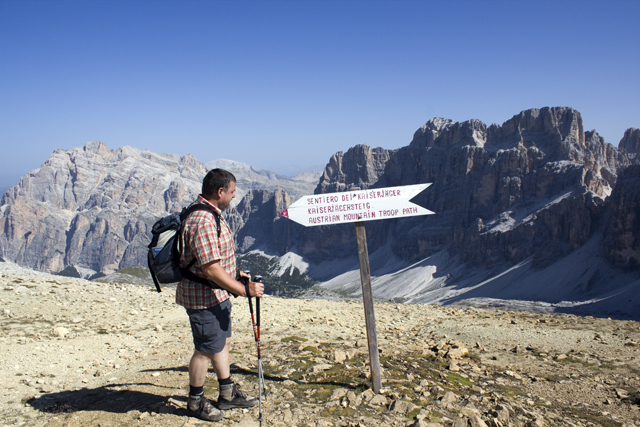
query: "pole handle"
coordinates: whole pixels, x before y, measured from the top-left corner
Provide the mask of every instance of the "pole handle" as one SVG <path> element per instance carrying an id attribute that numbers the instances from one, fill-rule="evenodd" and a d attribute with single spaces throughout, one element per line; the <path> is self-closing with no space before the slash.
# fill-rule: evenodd
<path id="1" fill-rule="evenodd" d="M 260 304 L 261 298 L 256 298 L 256 317 L 257 315 L 256 321 L 258 329 L 258 334 L 260 331 Z M 254 278 L 254 282 L 263 283 L 263 277 L 257 274 Z"/>

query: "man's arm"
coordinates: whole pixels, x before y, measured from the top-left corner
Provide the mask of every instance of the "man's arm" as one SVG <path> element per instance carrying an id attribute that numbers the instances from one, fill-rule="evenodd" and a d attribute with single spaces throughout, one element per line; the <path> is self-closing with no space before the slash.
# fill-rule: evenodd
<path id="1" fill-rule="evenodd" d="M 222 288 L 236 295 L 243 296 L 247 296 L 246 294 L 244 285 L 233 278 L 224 270 L 220 264 L 219 260 L 218 260 L 202 265 L 200 268 L 207 278 L 215 283 Z M 264 293 L 264 284 L 256 282 L 249 282 L 249 286 L 250 296 L 262 297 Z"/>

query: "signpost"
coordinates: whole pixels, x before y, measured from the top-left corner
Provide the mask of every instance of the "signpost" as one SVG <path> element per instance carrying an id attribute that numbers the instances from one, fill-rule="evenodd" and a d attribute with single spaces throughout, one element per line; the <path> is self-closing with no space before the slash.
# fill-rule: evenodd
<path id="1" fill-rule="evenodd" d="M 435 213 L 409 201 L 414 197 L 432 184 L 422 184 L 336 193 L 323 194 L 304 196 L 288 207 L 281 215 L 305 226 L 329 225 L 360 221 L 365 221 L 433 214 Z"/>
<path id="2" fill-rule="evenodd" d="M 365 311 L 365 315 L 372 384 L 372 388 L 375 393 L 379 393 L 381 389 L 381 379 L 377 338 L 366 236 L 364 221 L 433 214 L 435 213 L 410 202 L 412 198 L 432 184 L 422 184 L 365 190 L 354 189 L 350 192 L 323 194 L 304 196 L 287 208 L 281 215 L 305 226 L 311 226 L 330 225 L 351 222 L 355 223 L 363 300 Z"/>

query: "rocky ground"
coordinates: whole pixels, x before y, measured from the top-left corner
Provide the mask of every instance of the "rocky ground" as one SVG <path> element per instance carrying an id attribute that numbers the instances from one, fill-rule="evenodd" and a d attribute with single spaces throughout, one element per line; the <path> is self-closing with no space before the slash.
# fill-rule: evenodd
<path id="1" fill-rule="evenodd" d="M 362 301 L 334 301 L 266 297 L 262 304 L 262 349 L 268 395 L 263 402 L 263 426 L 640 426 L 640 322 L 596 318 L 417 305 L 375 304 L 383 389 L 379 395 L 371 392 Z M 192 350 L 187 317 L 183 309 L 174 303 L 174 291 L 166 288 L 160 295 L 153 289 L 130 284 L 104 284 L 51 276 L 31 277 L 0 272 L 0 368 L 1 394 L 0 425 L 57 426 L 186 426 L 210 424 L 188 416 L 185 408 L 188 379 L 187 366 Z M 233 377 L 243 389 L 257 395 L 257 360 L 246 299 L 234 299 Z M 226 411 L 222 426 L 257 426 L 258 409 Z M 211 399 L 217 398 L 215 374 L 211 373 L 206 386 Z"/>

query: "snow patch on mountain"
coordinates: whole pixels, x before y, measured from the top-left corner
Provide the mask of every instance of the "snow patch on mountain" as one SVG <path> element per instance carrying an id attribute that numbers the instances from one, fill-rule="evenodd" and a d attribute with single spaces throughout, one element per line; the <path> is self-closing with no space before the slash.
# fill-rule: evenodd
<path id="1" fill-rule="evenodd" d="M 304 260 L 302 256 L 299 255 L 292 252 L 289 252 L 279 258 L 279 261 L 277 269 L 273 270 L 272 274 L 279 276 L 281 276 L 288 272 L 289 274 L 293 274 L 293 273 L 296 268 L 302 272 L 306 272 L 309 267 L 309 263 Z"/>

